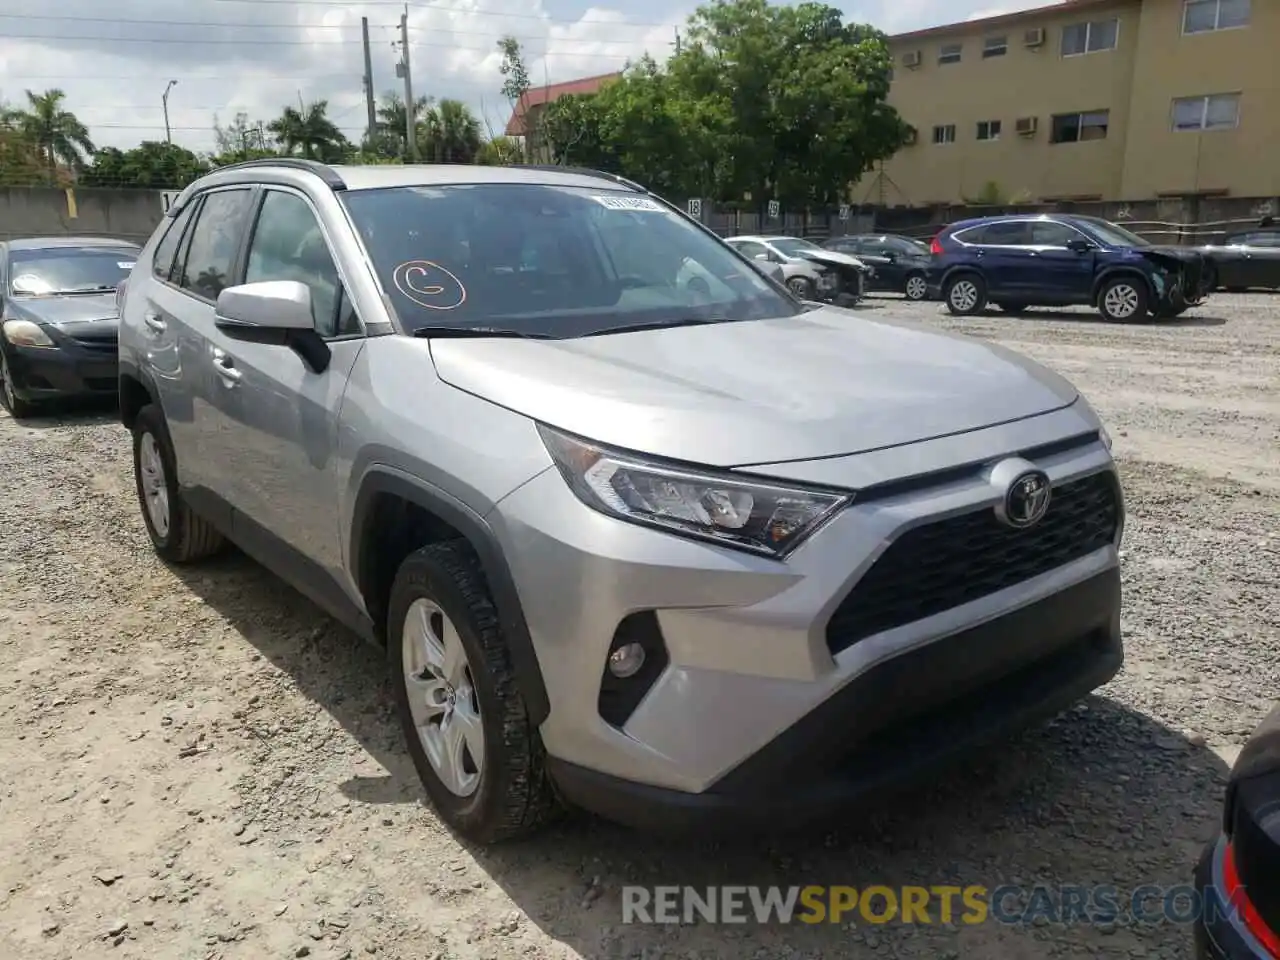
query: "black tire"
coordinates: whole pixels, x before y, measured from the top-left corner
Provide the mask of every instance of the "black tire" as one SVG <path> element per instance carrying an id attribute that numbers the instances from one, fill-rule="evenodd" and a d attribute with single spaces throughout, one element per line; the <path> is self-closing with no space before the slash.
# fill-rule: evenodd
<path id="1" fill-rule="evenodd" d="M 904 281 L 903 293 L 909 301 L 922 301 L 927 299 L 927 286 L 923 272 L 916 271 L 908 274 Z"/>
<path id="2" fill-rule="evenodd" d="M 1146 321 L 1151 314 L 1150 294 L 1145 280 L 1135 275 L 1125 274 L 1105 281 L 1098 293 L 1097 308 L 1104 319 L 1114 323 L 1132 323 Z"/>
<path id="3" fill-rule="evenodd" d="M 15 420 L 30 417 L 38 411 L 36 405 L 18 396 L 11 381 L 7 358 L 0 351 L 0 403 Z"/>
<path id="4" fill-rule="evenodd" d="M 486 844 L 528 836 L 554 820 L 562 811 L 545 766 L 545 751 L 517 687 L 514 668 L 479 562 L 470 546 L 459 540 L 428 545 L 407 556 L 397 573 L 389 599 L 387 646 L 399 716 L 410 756 L 437 813 L 447 825 L 469 841 Z M 414 723 L 402 661 L 402 645 L 406 617 L 414 601 L 421 599 L 433 601 L 455 625 L 468 661 L 483 728 L 485 756 L 478 785 L 468 797 L 458 796 L 443 783 L 427 756 Z"/>
<path id="5" fill-rule="evenodd" d="M 790 278 L 786 281 L 786 285 L 791 292 L 800 299 L 805 300 L 813 300 L 815 295 L 815 286 L 812 280 L 806 277 L 800 276 Z"/>
<path id="6" fill-rule="evenodd" d="M 225 544 L 222 534 L 205 519 L 194 512 L 182 497 L 177 485 L 176 460 L 164 418 L 157 405 L 147 405 L 138 413 L 133 426 L 133 455 L 135 486 L 144 523 L 156 553 L 165 561 L 176 564 L 193 563 L 216 554 Z M 168 498 L 168 529 L 163 531 L 157 529 L 148 506 L 141 452 L 148 437 L 153 440 L 163 468 L 163 482 Z"/>
<path id="7" fill-rule="evenodd" d="M 1020 314 L 1025 313 L 1028 305 L 1021 303 L 1000 303 L 996 304 L 1003 312 L 1011 314 Z"/>
<path id="8" fill-rule="evenodd" d="M 949 313 L 958 316 L 971 316 L 980 314 L 986 309 L 987 295 L 985 282 L 978 274 L 970 272 L 956 273 L 948 278 L 943 288 L 943 300 Z"/>

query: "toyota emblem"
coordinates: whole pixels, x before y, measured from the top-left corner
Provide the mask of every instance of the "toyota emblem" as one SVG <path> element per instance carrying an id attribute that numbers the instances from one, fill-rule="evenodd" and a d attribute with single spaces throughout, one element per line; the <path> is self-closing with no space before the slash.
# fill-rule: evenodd
<path id="1" fill-rule="evenodd" d="M 1040 470 L 1029 470 L 1020 474 L 1012 480 L 1005 493 L 1001 507 L 997 512 L 1000 520 L 1008 526 L 1018 529 L 1025 529 L 1033 526 L 1042 520 L 1049 508 L 1051 497 L 1051 483 L 1048 476 Z"/>

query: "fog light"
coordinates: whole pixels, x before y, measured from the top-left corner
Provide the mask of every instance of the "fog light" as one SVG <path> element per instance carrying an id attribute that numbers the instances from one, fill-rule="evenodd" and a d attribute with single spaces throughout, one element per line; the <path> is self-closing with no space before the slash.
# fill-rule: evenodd
<path id="1" fill-rule="evenodd" d="M 626 679 L 634 676 L 643 666 L 646 658 L 645 651 L 641 644 L 636 642 L 629 642 L 614 650 L 609 656 L 608 663 L 609 672 L 614 676 L 620 679 Z"/>

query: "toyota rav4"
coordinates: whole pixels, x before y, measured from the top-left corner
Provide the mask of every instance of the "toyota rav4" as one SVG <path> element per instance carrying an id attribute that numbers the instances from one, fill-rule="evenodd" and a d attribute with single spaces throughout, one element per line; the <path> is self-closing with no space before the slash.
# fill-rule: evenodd
<path id="1" fill-rule="evenodd" d="M 567 805 L 646 828 L 812 823 L 937 769 L 940 762 L 1062 709 L 1109 680 L 1122 664 L 1118 559 L 1124 508 L 1107 435 L 1090 405 L 1061 377 L 1008 350 L 972 339 L 800 302 L 709 231 L 638 185 L 605 174 L 561 168 L 457 166 L 333 167 L 283 158 L 224 167 L 185 188 L 140 256 L 122 299 L 120 415 L 131 431 L 140 511 L 157 553 L 170 563 L 193 563 L 232 541 L 367 640 L 385 646 L 409 751 L 439 816 L 461 834 L 485 843 L 529 832 Z M 679 284 L 692 262 L 705 284 Z"/>

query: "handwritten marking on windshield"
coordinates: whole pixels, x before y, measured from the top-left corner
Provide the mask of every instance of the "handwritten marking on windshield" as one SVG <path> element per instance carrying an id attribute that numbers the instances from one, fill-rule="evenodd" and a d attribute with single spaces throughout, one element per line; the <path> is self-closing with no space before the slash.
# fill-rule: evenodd
<path id="1" fill-rule="evenodd" d="M 466 291 L 461 281 L 447 269 L 435 262 L 424 260 L 415 260 L 402 263 L 394 270 L 393 279 L 398 290 L 407 298 L 424 308 L 443 311 L 455 309 L 466 302 Z"/>

